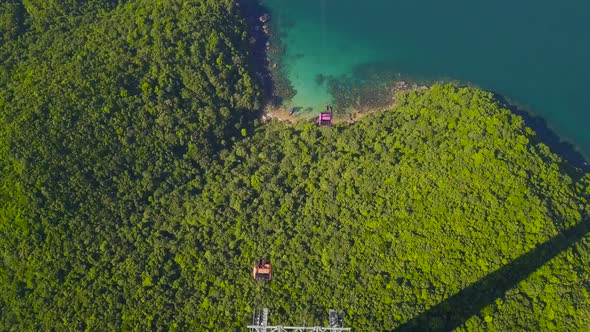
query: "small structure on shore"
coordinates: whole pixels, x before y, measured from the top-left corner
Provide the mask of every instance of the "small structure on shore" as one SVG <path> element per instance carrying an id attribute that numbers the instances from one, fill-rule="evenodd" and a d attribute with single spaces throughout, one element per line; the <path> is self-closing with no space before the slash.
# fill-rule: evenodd
<path id="1" fill-rule="evenodd" d="M 326 104 L 326 111 L 324 112 L 320 112 L 318 118 L 318 125 L 321 126 L 328 126 L 332 125 L 333 119 L 333 109 L 332 105 L 328 104 L 327 106 Z"/>

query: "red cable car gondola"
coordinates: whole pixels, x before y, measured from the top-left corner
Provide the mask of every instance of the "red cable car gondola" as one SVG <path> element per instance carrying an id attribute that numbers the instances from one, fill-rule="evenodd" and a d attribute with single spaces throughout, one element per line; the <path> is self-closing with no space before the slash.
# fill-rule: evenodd
<path id="1" fill-rule="evenodd" d="M 272 277 L 271 264 L 270 262 L 263 259 L 259 259 L 254 262 L 253 271 L 253 276 L 254 280 L 261 280 L 270 281 Z"/>

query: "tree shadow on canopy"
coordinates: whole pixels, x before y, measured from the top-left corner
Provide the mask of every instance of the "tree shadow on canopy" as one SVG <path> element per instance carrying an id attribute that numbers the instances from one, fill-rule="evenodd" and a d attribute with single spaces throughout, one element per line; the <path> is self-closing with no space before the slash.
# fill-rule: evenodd
<path id="1" fill-rule="evenodd" d="M 507 291 L 515 286 L 557 255 L 571 247 L 590 232 L 590 222 L 584 221 L 563 231 L 558 235 L 539 245 L 534 249 L 478 281 L 398 327 L 395 331 L 450 331 L 460 326 L 471 317 L 478 314 L 484 307 L 493 303 L 498 298 L 502 298 Z"/>

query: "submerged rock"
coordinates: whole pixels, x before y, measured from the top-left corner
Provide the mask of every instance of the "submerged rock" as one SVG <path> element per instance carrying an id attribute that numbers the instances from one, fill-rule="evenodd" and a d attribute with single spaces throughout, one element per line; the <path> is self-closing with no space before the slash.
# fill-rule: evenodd
<path id="1" fill-rule="evenodd" d="M 260 22 L 265 23 L 269 21 L 270 19 L 270 15 L 267 13 L 265 13 L 265 14 L 259 17 Z"/>

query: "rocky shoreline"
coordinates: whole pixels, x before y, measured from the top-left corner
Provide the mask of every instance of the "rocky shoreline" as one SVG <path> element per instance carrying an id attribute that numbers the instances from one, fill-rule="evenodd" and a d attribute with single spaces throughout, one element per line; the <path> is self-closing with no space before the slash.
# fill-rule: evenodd
<path id="1" fill-rule="evenodd" d="M 558 155 L 570 165 L 583 171 L 583 172 L 590 173 L 590 164 L 588 161 L 576 146 L 569 142 L 564 140 L 555 133 L 549 126 L 545 119 L 525 110 L 520 108 L 512 102 L 508 100 L 503 96 L 496 93 L 492 92 L 496 101 L 505 108 L 509 110 L 513 113 L 523 118 L 526 126 L 530 128 L 536 133 L 536 137 L 538 141 L 543 143 L 549 147 L 551 151 Z"/>
<path id="2" fill-rule="evenodd" d="M 288 109 L 284 105 L 297 93 L 284 71 L 282 60 L 286 51 L 285 47 L 282 43 L 282 31 L 274 31 L 279 28 L 276 24 L 272 24 L 273 18 L 269 9 L 265 7 L 257 0 L 236 0 L 236 4 L 249 26 L 248 38 L 253 51 L 257 75 L 262 84 L 264 92 L 264 112 L 263 121 L 273 118 L 283 121 L 295 122 L 299 119 L 312 121 L 310 111 L 295 107 Z M 382 81 L 376 82 L 371 82 L 361 85 L 356 84 L 343 78 L 327 77 L 321 77 L 328 86 L 335 100 L 334 104 L 335 108 L 336 119 L 351 121 L 355 118 L 357 113 L 363 113 L 390 107 L 394 104 L 395 93 L 423 87 L 417 84 L 401 81 L 388 81 L 385 86 Z"/>
<path id="3" fill-rule="evenodd" d="M 316 121 L 315 114 L 308 112 L 299 112 L 298 108 L 286 109 L 284 103 L 292 98 L 297 93 L 284 72 L 281 61 L 285 53 L 285 47 L 282 43 L 280 31 L 272 31 L 278 28 L 271 23 L 273 18 L 269 9 L 264 7 L 258 0 L 236 0 L 237 6 L 250 27 L 248 36 L 253 52 L 257 74 L 262 84 L 264 93 L 262 121 L 276 120 L 292 123 L 303 121 Z M 395 94 L 402 92 L 420 89 L 426 89 L 431 85 L 414 83 L 404 80 L 395 79 L 385 74 L 386 77 L 372 77 L 373 73 L 362 77 L 341 78 L 329 77 L 319 77 L 328 87 L 335 100 L 335 122 L 342 122 L 353 123 L 366 115 L 394 107 L 396 103 Z M 571 165 L 586 172 L 590 172 L 590 164 L 574 145 L 563 140 L 549 128 L 545 120 L 519 108 L 500 95 L 494 93 L 494 98 L 506 108 L 523 118 L 527 126 L 536 132 L 540 141 L 549 146 L 551 150 L 557 153 Z M 363 85 L 357 82 L 364 81 Z"/>
<path id="4" fill-rule="evenodd" d="M 272 31 L 275 27 L 272 23 L 273 18 L 270 13 L 270 10 L 262 5 L 258 0 L 236 0 L 236 3 L 242 15 L 246 20 L 250 28 L 248 32 L 249 43 L 252 49 L 258 78 L 261 80 L 264 91 L 264 105 L 270 104 L 276 107 L 281 105 L 283 101 L 291 99 L 296 93 L 292 85 L 283 71 L 283 67 L 281 63 L 285 50 L 280 37 L 280 32 Z"/>

